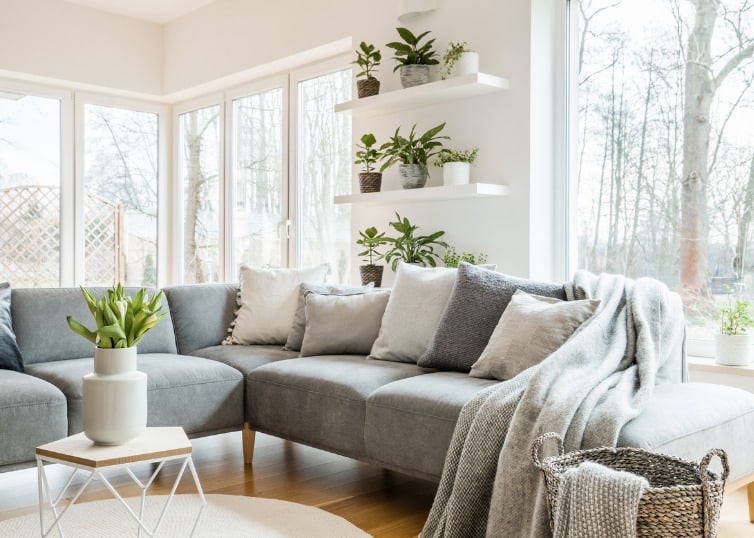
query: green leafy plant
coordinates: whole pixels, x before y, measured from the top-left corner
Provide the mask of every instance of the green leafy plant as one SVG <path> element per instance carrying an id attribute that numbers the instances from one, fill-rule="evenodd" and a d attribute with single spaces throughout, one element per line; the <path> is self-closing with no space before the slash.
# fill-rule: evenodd
<path id="1" fill-rule="evenodd" d="M 435 251 L 435 247 L 447 247 L 447 243 L 437 240 L 446 232 L 438 231 L 428 235 L 416 235 L 415 233 L 419 226 L 412 224 L 408 218 L 403 218 L 396 212 L 396 220 L 388 224 L 401 235 L 386 238 L 392 246 L 384 256 L 386 262 L 390 263 L 393 271 L 397 269 L 399 262 L 403 261 L 407 263 L 418 263 L 428 266 L 435 267 L 439 256 Z"/>
<path id="2" fill-rule="evenodd" d="M 127 296 L 122 285 L 118 284 L 107 290 L 104 296 L 98 300 L 91 291 L 81 286 L 81 291 L 90 312 L 94 318 L 96 326 L 95 330 L 90 330 L 71 316 L 67 316 L 68 325 L 75 332 L 101 348 L 124 348 L 136 346 L 146 333 L 158 324 L 167 313 L 161 313 L 163 295 L 161 291 L 150 298 L 146 289 L 142 288 L 132 297 Z"/>
<path id="3" fill-rule="evenodd" d="M 376 227 L 370 227 L 363 231 L 359 230 L 360 239 L 356 240 L 357 245 L 364 247 L 364 250 L 357 255 L 363 257 L 362 261 L 366 264 L 371 266 L 375 265 L 374 261 L 379 261 L 384 256 L 378 250 L 379 247 L 390 243 L 389 239 L 385 237 L 385 232 L 379 233 Z"/>
<path id="4" fill-rule="evenodd" d="M 376 79 L 373 74 L 377 72 L 376 67 L 380 65 L 381 61 L 381 51 L 372 44 L 368 44 L 362 40 L 359 47 L 359 50 L 356 49 L 357 59 L 351 63 L 359 66 L 361 70 L 356 76 L 357 78 Z"/>
<path id="5" fill-rule="evenodd" d="M 436 65 L 440 63 L 435 57 L 437 53 L 433 48 L 435 39 L 430 39 L 420 45 L 421 40 L 428 35 L 430 31 L 423 32 L 417 36 L 412 33 L 409 29 L 400 27 L 395 29 L 404 42 L 396 41 L 385 44 L 396 52 L 392 58 L 398 62 L 393 71 L 397 70 L 403 65 Z"/>
<path id="6" fill-rule="evenodd" d="M 383 156 L 381 149 L 374 147 L 377 142 L 375 136 L 371 133 L 366 133 L 360 139 L 361 145 L 357 144 L 356 146 L 358 150 L 355 154 L 356 156 L 355 164 L 363 166 L 363 171 L 367 173 L 373 172 L 373 168 Z"/>
<path id="7" fill-rule="evenodd" d="M 746 334 L 748 327 L 754 327 L 754 320 L 751 315 L 750 302 L 745 300 L 737 299 L 733 300 L 732 295 L 729 290 L 728 297 L 728 303 L 727 307 L 722 308 L 720 312 L 721 319 L 720 326 L 721 334 L 732 336 Z"/>
<path id="8" fill-rule="evenodd" d="M 460 150 L 445 148 L 439 151 L 437 155 L 437 160 L 435 161 L 435 165 L 440 167 L 444 164 L 450 162 L 463 162 L 473 164 L 477 157 L 479 151 L 478 147 L 474 147 L 469 150 Z"/>
<path id="9" fill-rule="evenodd" d="M 456 64 L 463 54 L 467 52 L 473 52 L 473 50 L 469 49 L 466 42 L 450 42 L 442 58 L 443 64 L 439 74 L 443 80 L 450 77 Z"/>
<path id="10" fill-rule="evenodd" d="M 380 149 L 384 154 L 384 161 L 381 167 L 382 172 L 397 162 L 404 164 L 419 164 L 427 172 L 427 161 L 437 153 L 442 146 L 442 139 L 450 140 L 448 136 L 438 136 L 444 127 L 445 122 L 430 129 L 420 136 L 416 136 L 416 125 L 412 126 L 408 138 L 401 136 L 399 126 L 390 140 L 382 145 Z"/>
<path id="11" fill-rule="evenodd" d="M 482 252 L 477 255 L 469 252 L 463 252 L 459 254 L 453 246 L 448 246 L 443 255 L 443 262 L 446 267 L 455 268 L 462 262 L 466 262 L 475 265 L 483 264 L 487 262 L 487 254 Z"/>

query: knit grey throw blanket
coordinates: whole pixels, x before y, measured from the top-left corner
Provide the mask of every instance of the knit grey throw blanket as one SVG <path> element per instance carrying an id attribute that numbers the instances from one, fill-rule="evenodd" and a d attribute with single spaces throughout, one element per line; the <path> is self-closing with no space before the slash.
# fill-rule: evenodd
<path id="1" fill-rule="evenodd" d="M 580 270 L 565 288 L 569 299 L 598 299 L 602 301 L 594 315 L 581 326 L 565 344 L 541 363 L 480 393 L 462 408 L 450 445 L 435 500 L 421 537 L 474 537 L 537 538 L 550 536 L 544 483 L 529 456 L 531 444 L 541 434 L 551 431 L 561 434 L 567 451 L 602 446 L 615 446 L 621 427 L 639 414 L 653 392 L 657 371 L 668 358 L 671 350 L 684 339 L 684 320 L 680 298 L 653 279 L 630 280 L 618 275 L 596 275 Z"/>
<path id="2" fill-rule="evenodd" d="M 554 538 L 636 538 L 637 517 L 639 504 L 644 491 L 650 486 L 646 478 L 631 473 L 615 470 L 591 461 L 586 461 L 575 467 L 567 469 L 560 477 L 555 511 Z"/>

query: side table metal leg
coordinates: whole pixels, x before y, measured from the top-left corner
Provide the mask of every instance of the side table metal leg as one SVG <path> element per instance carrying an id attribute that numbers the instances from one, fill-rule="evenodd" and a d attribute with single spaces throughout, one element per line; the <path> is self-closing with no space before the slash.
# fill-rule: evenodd
<path id="1" fill-rule="evenodd" d="M 61 538 L 63 538 L 64 534 L 60 522 L 65 513 L 74 505 L 83 492 L 88 486 L 96 474 L 93 470 L 88 477 L 79 488 L 74 496 L 60 513 L 58 513 L 58 505 L 62 502 L 62 498 L 68 488 L 72 482 L 77 471 L 75 468 L 65 485 L 56 499 L 53 498 L 42 460 L 38 456 L 37 460 L 38 470 L 38 479 L 40 491 L 40 524 L 41 536 L 44 538 L 52 532 L 53 528 L 57 528 Z M 45 528 L 43 511 L 45 502 L 44 497 L 47 497 L 54 519 L 49 528 Z"/>
<path id="2" fill-rule="evenodd" d="M 188 456 L 188 462 L 189 468 L 191 473 L 197 490 L 201 500 L 201 505 L 193 526 L 190 534 L 189 538 L 193 537 L 194 532 L 195 532 L 203 512 L 207 505 L 207 502 L 205 497 L 191 456 Z"/>

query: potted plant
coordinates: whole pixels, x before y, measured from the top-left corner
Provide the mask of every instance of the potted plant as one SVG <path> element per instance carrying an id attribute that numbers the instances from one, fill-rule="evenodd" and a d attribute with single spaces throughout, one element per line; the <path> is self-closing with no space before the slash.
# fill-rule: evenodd
<path id="1" fill-rule="evenodd" d="M 353 63 L 359 66 L 361 70 L 357 75 L 357 93 L 359 98 L 375 95 L 379 94 L 380 85 L 380 81 L 372 75 L 377 71 L 376 67 L 380 65 L 381 59 L 381 51 L 372 44 L 368 44 L 362 40 L 358 50 L 356 50 L 357 58 Z"/>
<path id="2" fill-rule="evenodd" d="M 442 58 L 443 62 L 440 72 L 440 77 L 444 80 L 452 76 L 461 76 L 479 72 L 479 57 L 478 53 L 468 48 L 466 42 L 450 42 Z"/>
<path id="3" fill-rule="evenodd" d="M 92 331 L 71 316 L 67 316 L 68 325 L 75 332 L 94 344 L 94 372 L 83 377 L 83 419 L 85 435 L 97 444 L 108 445 L 118 445 L 136 437 L 144 431 L 147 421 L 147 375 L 136 370 L 137 362 L 136 346 L 148 331 L 154 327 L 165 317 L 166 313 L 162 313 L 162 291 L 149 298 L 146 288 L 141 289 L 132 297 L 126 296 L 123 286 L 119 284 L 109 289 L 99 300 L 90 290 L 82 287 L 81 291 L 88 308 L 95 321 L 95 327 Z"/>
<path id="4" fill-rule="evenodd" d="M 374 168 L 379 160 L 384 156 L 380 148 L 375 147 L 376 139 L 372 133 L 366 133 L 360 139 L 361 145 L 357 144 L 356 159 L 353 163 L 364 166 L 362 171 L 358 173 L 360 192 L 364 193 L 379 192 L 381 187 L 382 171 L 376 171 Z"/>
<path id="5" fill-rule="evenodd" d="M 380 149 L 383 153 L 384 162 L 381 168 L 381 172 L 399 161 L 399 172 L 403 189 L 422 188 L 426 183 L 428 174 L 427 161 L 436 154 L 442 146 L 442 139 L 450 139 L 446 136 L 439 136 L 446 123 L 442 123 L 428 130 L 420 136 L 416 136 L 416 125 L 413 126 L 407 139 L 401 135 L 399 126 L 390 140 L 382 145 Z"/>
<path id="6" fill-rule="evenodd" d="M 453 268 L 457 268 L 461 262 L 466 262 L 474 265 L 487 264 L 487 254 L 482 252 L 477 255 L 469 252 L 463 252 L 459 254 L 453 246 L 448 246 L 443 255 L 443 262 L 446 267 Z"/>
<path id="7" fill-rule="evenodd" d="M 429 39 L 421 45 L 420 41 L 431 32 L 427 31 L 415 36 L 408 28 L 395 28 L 403 41 L 391 42 L 385 45 L 396 52 L 393 57 L 398 63 L 393 71 L 400 70 L 402 88 L 406 88 L 427 83 L 430 78 L 429 66 L 440 64 L 435 57 L 437 53 L 433 47 L 435 39 Z"/>
<path id="8" fill-rule="evenodd" d="M 439 151 L 435 163 L 436 166 L 441 166 L 443 170 L 443 181 L 444 185 L 455 185 L 468 184 L 470 180 L 470 166 L 475 162 L 479 150 L 477 146 L 469 150 L 462 150 L 446 148 Z"/>
<path id="9" fill-rule="evenodd" d="M 375 264 L 375 261 L 379 261 L 383 256 L 378 250 L 378 248 L 389 243 L 389 241 L 384 232 L 380 233 L 376 227 L 370 227 L 363 231 L 359 230 L 360 237 L 355 243 L 365 249 L 357 255 L 364 257 L 362 261 L 366 264 L 359 267 L 362 286 L 374 281 L 376 287 L 381 287 L 384 266 Z"/>
<path id="10" fill-rule="evenodd" d="M 411 223 L 408 218 L 403 218 L 396 212 L 396 221 L 388 223 L 392 228 L 400 234 L 396 237 L 390 237 L 386 238 L 391 246 L 389 250 L 384 256 L 385 261 L 391 264 L 391 268 L 394 272 L 401 261 L 408 263 L 436 267 L 439 256 L 435 251 L 436 247 L 447 247 L 447 243 L 437 240 L 446 232 L 438 231 L 428 235 L 414 235 L 419 226 Z"/>
<path id="11" fill-rule="evenodd" d="M 748 333 L 747 329 L 754 326 L 754 320 L 751 315 L 750 305 L 749 301 L 738 299 L 733 300 L 732 294 L 728 293 L 728 305 L 721 309 L 720 326 L 720 331 L 715 338 L 716 362 L 720 364 L 741 366 L 751 363 L 752 335 Z"/>

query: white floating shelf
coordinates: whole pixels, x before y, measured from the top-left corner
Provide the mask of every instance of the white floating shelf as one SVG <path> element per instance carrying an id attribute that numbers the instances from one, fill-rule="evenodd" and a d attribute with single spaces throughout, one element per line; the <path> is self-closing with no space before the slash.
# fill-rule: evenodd
<path id="1" fill-rule="evenodd" d="M 505 78 L 483 73 L 474 73 L 389 92 L 378 95 L 341 103 L 335 105 L 335 111 L 339 113 L 363 113 L 369 115 L 377 115 L 391 113 L 433 105 L 454 100 L 473 97 L 501 91 L 508 89 L 510 82 Z"/>
<path id="2" fill-rule="evenodd" d="M 382 204 L 400 202 L 418 202 L 489 197 L 505 196 L 509 193 L 506 185 L 482 183 L 471 183 L 464 185 L 443 186 L 408 189 L 391 190 L 372 193 L 366 193 L 338 196 L 334 200 L 334 204 Z"/>

